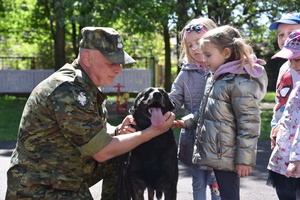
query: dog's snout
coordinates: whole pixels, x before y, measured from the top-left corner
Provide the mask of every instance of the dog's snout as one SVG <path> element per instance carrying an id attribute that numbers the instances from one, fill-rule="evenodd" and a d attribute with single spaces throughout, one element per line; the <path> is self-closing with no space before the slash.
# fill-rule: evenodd
<path id="1" fill-rule="evenodd" d="M 161 98 L 162 96 L 163 95 L 159 92 L 155 92 L 153 95 L 154 98 Z"/>

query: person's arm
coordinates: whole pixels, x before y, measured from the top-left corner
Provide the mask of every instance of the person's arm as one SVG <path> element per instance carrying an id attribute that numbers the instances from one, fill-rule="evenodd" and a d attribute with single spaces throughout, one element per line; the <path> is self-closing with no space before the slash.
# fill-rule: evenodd
<path id="1" fill-rule="evenodd" d="M 172 85 L 170 94 L 169 95 L 170 99 L 175 103 L 175 108 L 173 112 L 176 113 L 180 110 L 184 102 L 184 74 L 182 70 L 178 75 L 174 81 Z"/>
<path id="2" fill-rule="evenodd" d="M 256 152 L 257 144 L 260 133 L 260 116 L 259 101 L 256 96 L 261 93 L 261 89 L 257 81 L 249 80 L 239 81 L 232 90 L 231 95 L 231 103 L 233 110 L 236 123 L 236 146 L 235 165 L 241 165 L 254 166 L 256 163 Z M 242 176 L 242 174 L 248 174 L 243 172 L 244 170 L 249 172 L 249 169 L 240 168 L 238 167 L 241 171 L 237 173 Z"/>
<path id="3" fill-rule="evenodd" d="M 113 138 L 106 146 L 96 153 L 93 156 L 94 159 L 100 162 L 103 162 L 107 160 L 125 153 L 131 150 L 141 144 L 167 131 L 172 125 L 175 118 L 175 114 L 171 112 L 167 112 L 164 116 L 165 122 L 160 126 L 156 127 L 151 125 L 150 127 L 144 130 L 135 132 L 133 133 L 123 134 L 116 136 L 113 137 Z M 121 124 L 127 126 L 128 121 L 125 121 L 126 124 Z"/>

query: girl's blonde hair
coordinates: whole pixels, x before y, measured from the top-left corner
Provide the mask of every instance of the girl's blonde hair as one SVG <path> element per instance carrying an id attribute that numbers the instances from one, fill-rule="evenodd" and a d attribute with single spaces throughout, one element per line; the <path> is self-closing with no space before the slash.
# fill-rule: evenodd
<path id="1" fill-rule="evenodd" d="M 190 55 L 188 47 L 185 40 L 186 30 L 187 26 L 192 25 L 203 25 L 207 32 L 208 31 L 212 29 L 217 27 L 217 26 L 214 21 L 208 18 L 200 17 L 196 18 L 195 18 L 187 22 L 185 26 L 181 31 L 179 34 L 179 38 L 181 42 L 180 49 L 180 58 L 179 56 L 180 63 L 184 60 L 186 60 L 188 63 L 195 64 L 195 62 L 191 55 Z"/>
<path id="2" fill-rule="evenodd" d="M 253 61 L 250 55 L 254 53 L 252 47 L 245 42 L 240 33 L 237 29 L 233 27 L 228 25 L 224 25 L 209 31 L 200 39 L 200 46 L 205 45 L 206 41 L 212 44 L 222 52 L 225 48 L 229 48 L 231 51 L 231 56 L 225 62 L 229 62 L 237 60 L 241 60 L 242 62 L 241 66 L 243 66 L 246 60 L 247 60 L 251 67 L 253 65 Z"/>

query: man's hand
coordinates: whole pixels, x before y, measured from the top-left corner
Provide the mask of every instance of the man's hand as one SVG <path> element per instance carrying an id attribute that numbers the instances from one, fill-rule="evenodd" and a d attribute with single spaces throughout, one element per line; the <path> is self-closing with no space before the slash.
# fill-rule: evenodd
<path id="1" fill-rule="evenodd" d="M 136 125 L 136 123 L 132 115 L 127 115 L 129 116 L 126 116 L 122 123 L 118 126 L 117 135 L 125 134 L 130 133 L 136 132 L 136 129 L 131 126 L 131 124 Z"/>
<path id="2" fill-rule="evenodd" d="M 165 113 L 163 117 L 164 117 L 164 122 L 163 124 L 159 126 L 155 126 L 151 125 L 149 128 L 156 132 L 157 130 L 159 134 L 161 134 L 169 130 L 172 126 L 175 118 L 175 114 L 173 112 L 167 111 L 169 112 Z"/>
<path id="3" fill-rule="evenodd" d="M 236 171 L 238 175 L 238 177 L 244 177 L 250 175 L 252 172 L 252 166 L 244 165 L 240 164 L 236 164 Z"/>

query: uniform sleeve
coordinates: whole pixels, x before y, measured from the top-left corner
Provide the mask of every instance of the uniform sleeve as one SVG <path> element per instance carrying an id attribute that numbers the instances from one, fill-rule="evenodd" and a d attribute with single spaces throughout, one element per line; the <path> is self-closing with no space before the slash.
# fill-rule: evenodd
<path id="1" fill-rule="evenodd" d="M 235 116 L 236 120 L 236 131 L 237 135 L 236 139 L 237 145 L 236 157 L 235 164 L 243 164 L 247 165 L 254 166 L 256 161 L 256 150 L 257 146 L 258 138 L 260 134 L 260 121 L 259 102 L 256 96 L 260 91 L 259 85 L 256 81 L 250 80 L 245 80 L 236 84 L 232 91 L 232 97 L 231 102 Z"/>
<path id="2" fill-rule="evenodd" d="M 54 108 L 54 113 L 53 114 L 64 137 L 78 149 L 81 153 L 82 157 L 86 156 L 90 156 L 94 154 L 100 150 L 108 144 L 113 138 L 107 133 L 106 128 L 106 116 L 101 112 L 102 105 L 99 105 L 95 98 L 90 95 L 89 92 L 81 88 L 73 87 L 67 84 L 68 85 L 63 85 L 57 88 L 53 93 L 51 97 L 51 103 Z"/>

